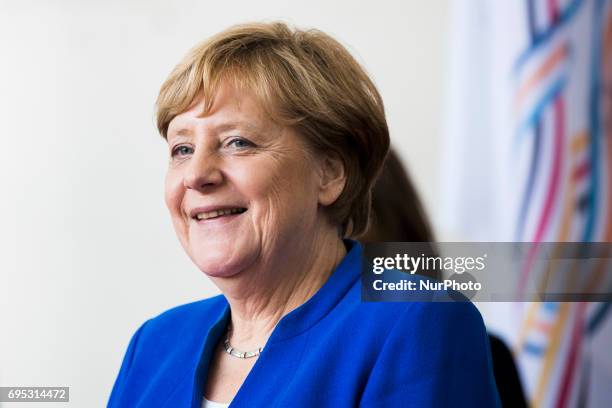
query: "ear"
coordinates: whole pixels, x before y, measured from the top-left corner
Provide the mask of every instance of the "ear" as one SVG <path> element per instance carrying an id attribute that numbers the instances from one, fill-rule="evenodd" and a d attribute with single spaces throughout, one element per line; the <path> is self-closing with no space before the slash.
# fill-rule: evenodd
<path id="1" fill-rule="evenodd" d="M 328 206 L 334 203 L 339 197 L 344 189 L 346 182 L 346 173 L 344 165 L 341 159 L 337 156 L 326 155 L 320 159 L 319 167 L 320 173 L 320 179 L 318 200 L 321 205 Z"/>

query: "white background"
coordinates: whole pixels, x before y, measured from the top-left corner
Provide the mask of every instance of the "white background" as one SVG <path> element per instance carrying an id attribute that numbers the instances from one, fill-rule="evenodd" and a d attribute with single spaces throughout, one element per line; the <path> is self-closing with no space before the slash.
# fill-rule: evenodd
<path id="1" fill-rule="evenodd" d="M 188 49 L 202 39 L 236 22 L 280 19 L 299 26 L 320 28 L 342 41 L 367 68 L 384 97 L 393 143 L 405 160 L 429 210 L 437 203 L 440 138 L 446 73 L 449 1 L 422 1 L 213 1 L 68 1 L 0 1 L 0 188 L 0 386 L 71 386 L 71 407 L 93 407 L 105 405 L 130 335 L 145 320 L 170 307 L 216 294 L 216 288 L 190 263 L 176 239 L 162 200 L 167 151 L 153 124 L 154 102 L 161 82 Z M 441 238 L 446 233 L 438 226 Z"/>

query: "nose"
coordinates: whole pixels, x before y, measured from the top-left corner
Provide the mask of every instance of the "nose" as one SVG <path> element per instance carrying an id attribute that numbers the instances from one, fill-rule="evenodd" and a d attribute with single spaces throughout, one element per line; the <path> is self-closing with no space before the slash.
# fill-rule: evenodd
<path id="1" fill-rule="evenodd" d="M 209 190 L 221 184 L 223 180 L 220 158 L 215 153 L 208 153 L 203 151 L 199 152 L 196 151 L 192 156 L 185 172 L 183 180 L 184 187 L 188 189 L 192 189 L 200 191 Z"/>

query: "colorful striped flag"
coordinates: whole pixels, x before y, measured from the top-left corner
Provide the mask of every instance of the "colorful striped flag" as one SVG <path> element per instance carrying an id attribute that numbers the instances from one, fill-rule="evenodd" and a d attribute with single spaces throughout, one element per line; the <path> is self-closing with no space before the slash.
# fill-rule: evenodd
<path id="1" fill-rule="evenodd" d="M 441 209 L 440 228 L 455 237 L 484 241 L 533 241 L 532 252 L 519 271 L 518 295 L 531 274 L 538 273 L 532 266 L 540 242 L 612 242 L 612 0 L 525 0 L 521 1 L 457 0 L 453 5 L 450 88 L 443 175 L 445 199 Z M 612 406 L 612 321 L 610 303 L 568 303 L 534 302 L 528 303 L 481 305 L 488 325 L 504 337 L 513 347 L 525 389 L 534 407 Z M 604 265 L 600 264 L 589 271 L 576 270 L 567 286 L 600 287 Z"/>

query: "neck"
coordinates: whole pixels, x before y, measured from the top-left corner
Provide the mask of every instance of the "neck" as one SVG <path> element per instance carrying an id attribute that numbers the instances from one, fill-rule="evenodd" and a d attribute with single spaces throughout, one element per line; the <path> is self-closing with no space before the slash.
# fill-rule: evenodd
<path id="1" fill-rule="evenodd" d="M 281 318 L 304 303 L 322 287 L 346 253 L 344 244 L 334 230 L 330 233 L 319 234 L 308 242 L 297 239 L 277 251 L 276 257 L 272 253 L 268 262 L 262 262 L 258 267 L 247 270 L 231 278 L 215 278 L 215 283 L 223 292 L 230 305 L 232 330 L 230 340 L 233 347 L 242 350 L 255 349 L 264 345 Z"/>

